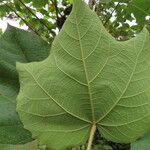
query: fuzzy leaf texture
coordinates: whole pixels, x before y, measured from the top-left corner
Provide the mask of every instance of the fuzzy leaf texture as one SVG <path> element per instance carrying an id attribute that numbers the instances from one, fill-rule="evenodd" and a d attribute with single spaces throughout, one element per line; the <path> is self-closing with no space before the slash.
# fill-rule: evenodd
<path id="1" fill-rule="evenodd" d="M 19 145 L 0 145 L 0 150 L 41 150 L 39 149 L 38 149 L 38 145 L 37 141 L 33 141 L 25 144 Z"/>
<path id="2" fill-rule="evenodd" d="M 135 140 L 149 130 L 150 126 L 150 41 L 150 36 L 147 30 L 145 29 L 136 37 L 128 41 L 122 42 L 117 41 L 106 31 L 98 17 L 85 3 L 80 0 L 75 0 L 71 14 L 66 21 L 61 31 L 55 39 L 52 45 L 51 54 L 47 59 L 41 62 L 37 62 L 25 64 L 17 63 L 17 69 L 19 73 L 21 88 L 18 96 L 17 107 L 21 120 L 23 121 L 24 127 L 32 132 L 34 138 L 39 138 L 40 144 L 44 144 L 57 150 L 63 150 L 69 147 L 85 143 L 89 137 L 92 124 L 96 123 L 98 129 L 101 135 L 107 139 L 116 142 L 120 142 L 127 143 Z"/>
<path id="3" fill-rule="evenodd" d="M 15 28 L 11 26 L 8 26 L 7 30 L 5 32 L 0 38 L 0 144 L 19 144 L 28 142 L 32 140 L 30 132 L 24 129 L 22 124 L 16 111 L 16 98 L 19 91 L 19 84 L 18 75 L 16 69 L 16 61 L 23 62 L 40 61 L 44 59 L 48 56 L 49 52 L 49 45 L 36 35 L 32 33 Z"/>

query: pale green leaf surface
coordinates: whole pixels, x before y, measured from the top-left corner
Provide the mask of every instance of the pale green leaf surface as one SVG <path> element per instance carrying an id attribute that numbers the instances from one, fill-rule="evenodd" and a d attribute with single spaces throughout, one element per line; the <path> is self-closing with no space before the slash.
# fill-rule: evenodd
<path id="1" fill-rule="evenodd" d="M 143 137 L 137 141 L 133 143 L 131 143 L 131 150 L 149 150 L 150 148 L 150 132 L 148 133 Z"/>
<path id="2" fill-rule="evenodd" d="M 25 64 L 17 63 L 17 69 L 19 72 L 21 88 L 18 98 L 17 109 L 26 129 L 30 130 L 32 133 L 34 138 L 38 138 L 41 144 L 45 144 L 58 150 L 62 150 L 69 146 L 77 145 L 86 142 L 89 136 L 89 132 L 92 124 L 96 123 L 99 130 L 102 135 L 109 140 L 126 143 L 133 141 L 146 132 L 150 126 L 150 69 L 150 37 L 148 32 L 144 29 L 137 37 L 125 42 L 118 42 L 106 31 L 96 14 L 87 7 L 85 3 L 79 0 L 74 1 L 73 9 L 64 26 L 59 34 L 55 39 L 52 45 L 52 49 L 51 54 L 45 61 Z"/>
<path id="3" fill-rule="evenodd" d="M 18 93 L 19 89 L 19 85 L 18 76 L 16 69 L 16 61 L 23 62 L 39 61 L 42 60 L 48 56 L 49 52 L 49 45 L 40 38 L 34 34 L 9 26 L 6 31 L 0 38 L 0 144 L 16 144 L 25 143 L 31 140 L 31 133 L 23 128 L 23 126 L 16 112 L 16 97 Z"/>

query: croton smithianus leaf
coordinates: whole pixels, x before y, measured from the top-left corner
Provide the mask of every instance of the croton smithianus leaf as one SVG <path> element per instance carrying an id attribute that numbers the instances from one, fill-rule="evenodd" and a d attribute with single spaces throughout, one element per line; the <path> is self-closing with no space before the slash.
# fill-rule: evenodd
<path id="1" fill-rule="evenodd" d="M 18 63 L 17 68 L 19 75 L 21 87 L 20 92 L 18 96 L 17 109 L 25 127 L 32 132 L 34 138 L 38 138 L 41 144 L 45 144 L 58 150 L 62 150 L 67 147 L 81 144 L 86 142 L 89 137 L 91 126 L 96 125 L 97 128 L 102 136 L 111 141 L 127 143 L 135 140 L 144 133 L 149 130 L 150 126 L 150 36 L 147 30 L 145 29 L 136 37 L 130 40 L 123 42 L 116 41 L 106 30 L 97 16 L 85 3 L 80 0 L 75 0 L 71 14 L 66 21 L 61 31 L 55 39 L 52 45 L 51 54 L 47 59 L 41 62 L 36 62 L 24 64 Z"/>

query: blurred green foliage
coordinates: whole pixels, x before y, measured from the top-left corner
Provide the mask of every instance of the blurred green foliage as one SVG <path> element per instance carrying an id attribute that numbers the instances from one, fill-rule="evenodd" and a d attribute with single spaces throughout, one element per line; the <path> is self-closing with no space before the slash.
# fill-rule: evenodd
<path id="1" fill-rule="evenodd" d="M 67 17 L 70 14 L 72 6 L 71 7 L 72 0 L 16 0 L 0 0 L 0 18 L 6 17 L 10 19 L 18 19 L 21 25 L 25 24 L 32 30 L 36 33 L 43 38 L 48 41 L 56 35 L 61 28 Z M 94 8 L 98 15 L 101 19 L 104 25 L 111 34 L 118 40 L 126 40 L 134 36 L 141 31 L 145 25 L 150 31 L 150 0 L 97 0 L 93 0 L 93 4 Z"/>
<path id="2" fill-rule="evenodd" d="M 108 30 L 116 39 L 121 40 L 126 40 L 134 36 L 139 32 L 141 31 L 144 26 L 145 26 L 148 28 L 149 28 L 150 16 L 150 0 L 112 0 L 111 2 L 107 3 L 98 2 L 98 3 L 96 6 L 96 11 L 100 17 L 102 19 L 103 23 Z"/>
<path id="3" fill-rule="evenodd" d="M 44 1 L 38 0 L 11 0 L 13 1 L 7 0 L 2 0 L 4 1 L 0 1 L 0 18 L 2 19 L 5 17 L 9 18 L 7 19 L 12 19 L 19 20 L 20 25 L 22 25 L 26 24 L 29 28 L 29 30 L 32 30 L 42 37 L 47 40 L 52 40 L 49 38 L 53 38 L 56 34 L 61 28 L 66 18 L 69 14 L 71 10 L 70 2 L 65 0 L 64 0 L 61 2 L 57 2 L 57 0 L 42 0 Z"/>

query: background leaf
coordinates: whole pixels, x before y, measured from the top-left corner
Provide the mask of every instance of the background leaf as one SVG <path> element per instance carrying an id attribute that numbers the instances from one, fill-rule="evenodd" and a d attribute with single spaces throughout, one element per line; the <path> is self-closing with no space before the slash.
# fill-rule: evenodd
<path id="1" fill-rule="evenodd" d="M 44 7 L 48 2 L 48 0 L 33 0 L 33 6 L 37 7 L 38 8 Z"/>
<path id="2" fill-rule="evenodd" d="M 141 0 L 143 1 L 139 0 L 132 0 L 127 7 L 127 11 L 126 9 L 127 13 L 131 14 L 129 13 L 133 13 L 135 17 L 138 24 L 142 24 L 144 27 L 144 25 L 146 21 L 146 16 L 147 16 L 149 15 L 150 17 L 150 0 Z"/>
<path id="3" fill-rule="evenodd" d="M 137 141 L 131 144 L 131 150 L 149 150 L 150 148 L 150 132 L 148 133 L 143 137 Z"/>
<path id="4" fill-rule="evenodd" d="M 30 142 L 26 144 L 22 145 L 0 145 L 0 149 L 3 150 L 41 150 L 39 149 L 38 149 L 38 145 L 37 141 L 32 141 L 34 142 Z"/>
<path id="5" fill-rule="evenodd" d="M 23 62 L 39 61 L 42 60 L 48 56 L 49 52 L 49 45 L 36 35 L 32 33 L 15 28 L 9 25 L 6 31 L 0 38 L 0 143 L 7 144 L 16 144 L 25 143 L 29 141 L 31 141 L 31 136 L 30 132 L 24 129 L 22 124 L 16 112 L 16 97 L 18 93 L 19 87 L 18 79 L 18 75 L 16 71 L 16 61 Z"/>

